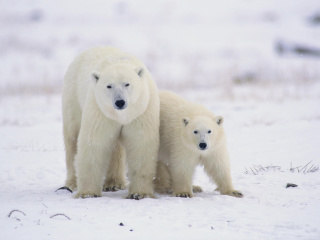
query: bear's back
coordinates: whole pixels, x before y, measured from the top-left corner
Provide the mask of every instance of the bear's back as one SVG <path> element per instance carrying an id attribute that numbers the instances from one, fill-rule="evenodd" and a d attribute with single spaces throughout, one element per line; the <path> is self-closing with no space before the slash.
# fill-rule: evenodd
<path id="1" fill-rule="evenodd" d="M 181 122 L 183 118 L 192 118 L 199 115 L 206 115 L 212 117 L 214 117 L 214 115 L 210 110 L 203 106 L 197 103 L 191 102 L 169 91 L 160 91 L 159 96 L 160 94 L 160 110 L 161 118 L 165 121 L 175 122 L 177 121 Z"/>

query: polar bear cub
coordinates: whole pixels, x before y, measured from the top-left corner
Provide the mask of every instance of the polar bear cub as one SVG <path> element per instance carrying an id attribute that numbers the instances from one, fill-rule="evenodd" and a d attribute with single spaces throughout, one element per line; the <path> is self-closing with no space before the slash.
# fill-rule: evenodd
<path id="1" fill-rule="evenodd" d="M 142 62 L 133 56 L 111 47 L 97 47 L 88 50 L 79 55 L 69 67 L 65 76 L 62 98 L 63 122 L 63 130 L 66 153 L 67 174 L 66 187 L 77 191 L 76 197 L 94 197 L 101 196 L 103 190 L 111 190 L 122 189 L 125 185 L 125 167 L 124 160 L 127 159 L 128 177 L 130 181 L 128 198 L 137 199 L 153 196 L 153 181 L 156 171 L 156 164 L 159 145 L 160 103 L 157 88 L 150 73 Z"/>
<path id="2" fill-rule="evenodd" d="M 225 136 L 223 128 L 223 118 L 214 114 L 204 107 L 198 104 L 190 102 L 170 92 L 162 91 L 160 94 L 160 146 L 156 180 L 155 178 L 156 191 L 161 193 L 172 192 L 174 196 L 181 197 L 193 197 L 193 192 L 198 192 L 202 189 L 196 186 L 192 186 L 192 180 L 195 169 L 198 164 L 203 165 L 205 171 L 208 175 L 217 185 L 220 193 L 237 197 L 243 197 L 242 193 L 234 189 L 232 182 L 230 171 L 230 165 Z"/>

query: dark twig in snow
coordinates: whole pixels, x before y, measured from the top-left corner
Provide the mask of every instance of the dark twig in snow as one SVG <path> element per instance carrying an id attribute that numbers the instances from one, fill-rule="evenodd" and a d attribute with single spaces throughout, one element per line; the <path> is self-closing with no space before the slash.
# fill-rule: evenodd
<path id="1" fill-rule="evenodd" d="M 53 218 L 57 216 L 63 216 L 69 220 L 70 220 L 72 219 L 64 214 L 58 213 L 60 214 L 55 214 L 50 217 L 51 218 Z"/>
<path id="2" fill-rule="evenodd" d="M 62 187 L 56 190 L 55 192 L 59 191 L 60 190 L 66 190 L 70 192 L 71 193 L 73 193 L 73 191 L 69 188 L 65 186 L 63 187 Z"/>
<path id="3" fill-rule="evenodd" d="M 298 187 L 298 185 L 296 184 L 291 183 L 287 183 L 286 188 L 293 187 Z"/>
<path id="4" fill-rule="evenodd" d="M 305 173 L 305 170 L 304 169 L 306 169 L 309 164 L 313 161 L 311 161 L 305 165 L 300 171 L 303 171 Z M 303 170 L 304 170 L 304 171 Z"/>
<path id="5" fill-rule="evenodd" d="M 319 165 L 317 166 L 313 165 L 315 164 L 309 165 L 313 162 L 311 161 L 309 162 L 303 166 L 293 167 L 292 162 L 290 165 L 289 171 L 293 172 L 293 174 L 296 170 L 299 173 L 305 173 L 303 174 L 312 173 L 319 171 Z M 253 166 L 249 168 L 254 175 L 258 175 L 256 174 L 272 171 L 278 171 L 283 172 L 280 166 L 274 166 L 271 164 L 270 166 L 254 165 Z M 246 167 L 245 170 L 245 174 L 250 174 L 250 173 Z"/>
<path id="6" fill-rule="evenodd" d="M 25 217 L 26 215 L 23 211 L 17 210 L 13 210 L 9 213 L 8 217 L 10 218 L 13 212 L 19 212 L 22 213 Z"/>

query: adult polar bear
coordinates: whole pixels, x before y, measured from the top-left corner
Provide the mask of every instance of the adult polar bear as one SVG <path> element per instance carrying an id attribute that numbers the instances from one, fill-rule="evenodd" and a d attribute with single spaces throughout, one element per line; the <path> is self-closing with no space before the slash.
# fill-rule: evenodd
<path id="1" fill-rule="evenodd" d="M 230 170 L 230 163 L 226 143 L 224 131 L 222 126 L 223 118 L 215 115 L 203 106 L 195 103 L 189 102 L 175 94 L 163 90 L 160 94 L 161 107 L 160 114 L 160 140 L 159 159 L 155 181 L 157 191 L 163 193 L 168 192 L 172 192 L 174 196 L 181 197 L 193 197 L 192 191 L 196 192 L 201 191 L 201 187 L 192 186 L 192 179 L 196 165 L 200 164 L 204 166 L 204 170 L 217 185 L 221 194 L 225 194 L 237 197 L 243 197 L 242 193 L 234 189 L 232 182 Z"/>
<path id="2" fill-rule="evenodd" d="M 153 196 L 153 179 L 155 175 L 157 156 L 159 145 L 159 125 L 160 103 L 157 88 L 149 72 L 142 62 L 133 56 L 111 47 L 95 47 L 84 52 L 77 57 L 68 68 L 64 81 L 62 105 L 63 115 L 63 131 L 66 153 L 67 177 L 65 186 L 73 190 L 77 189 L 76 198 L 96 197 L 101 196 L 104 177 L 106 176 L 104 187 L 108 189 L 122 188 L 124 184 L 124 167 L 123 158 L 127 155 L 128 177 L 130 181 L 128 198 L 137 199 Z"/>

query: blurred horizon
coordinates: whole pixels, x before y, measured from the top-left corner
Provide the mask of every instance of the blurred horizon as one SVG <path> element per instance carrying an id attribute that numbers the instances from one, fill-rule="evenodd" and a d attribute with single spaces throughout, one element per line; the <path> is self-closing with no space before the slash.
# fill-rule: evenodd
<path id="1" fill-rule="evenodd" d="M 317 0 L 295 1 L 238 0 L 218 1 L 201 0 L 197 1 L 148 1 L 144 0 L 130 1 L 103 0 L 85 1 L 47 1 L 33 0 L 25 1 L 14 0 L 10 1 L 0 1 L 0 57 L 0 95 L 21 94 L 47 94 L 60 92 L 65 71 L 73 59 L 82 51 L 95 46 L 110 45 L 131 53 L 139 58 L 147 65 L 160 89 L 179 90 L 222 88 L 229 90 L 235 86 L 250 85 L 272 86 L 277 85 L 306 85 L 320 82 L 320 6 Z"/>

